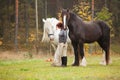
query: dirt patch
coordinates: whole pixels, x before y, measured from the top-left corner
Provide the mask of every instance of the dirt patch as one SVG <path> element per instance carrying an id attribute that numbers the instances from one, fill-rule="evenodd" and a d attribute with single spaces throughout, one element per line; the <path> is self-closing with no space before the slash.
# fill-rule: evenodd
<path id="1" fill-rule="evenodd" d="M 36 58 L 40 58 L 44 56 L 45 56 L 45 55 L 38 53 L 40 54 L 35 54 L 34 52 L 30 53 L 32 52 L 22 51 L 17 52 L 11 51 L 0 51 L 0 60 L 19 60 L 23 59 Z"/>
<path id="2" fill-rule="evenodd" d="M 0 52 L 0 59 L 2 60 L 6 60 L 19 59 L 23 59 L 23 57 L 24 59 L 23 54 L 19 54 L 15 52 L 11 51 L 3 51 L 5 52 Z"/>

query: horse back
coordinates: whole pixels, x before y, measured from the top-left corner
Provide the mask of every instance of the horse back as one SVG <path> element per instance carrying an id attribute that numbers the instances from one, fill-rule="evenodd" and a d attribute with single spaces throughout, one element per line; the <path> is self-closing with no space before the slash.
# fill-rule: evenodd
<path id="1" fill-rule="evenodd" d="M 97 24 L 98 24 L 102 31 L 110 31 L 110 27 L 103 21 L 99 20 L 94 22 Z"/>
<path id="2" fill-rule="evenodd" d="M 85 43 L 90 43 L 95 41 L 99 39 L 102 35 L 102 31 L 99 25 L 92 21 L 90 22 L 84 22 L 82 27 L 81 25 L 82 29 L 83 27 L 83 32 L 84 34 L 82 36 Z"/>

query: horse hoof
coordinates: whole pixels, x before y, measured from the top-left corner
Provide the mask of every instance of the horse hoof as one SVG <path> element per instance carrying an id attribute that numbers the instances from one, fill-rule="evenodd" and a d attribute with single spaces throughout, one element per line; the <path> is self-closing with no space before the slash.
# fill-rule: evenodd
<path id="1" fill-rule="evenodd" d="M 107 65 L 105 61 L 103 61 L 98 64 L 106 66 Z"/>
<path id="2" fill-rule="evenodd" d="M 79 64 L 72 64 L 72 66 L 79 66 Z"/>
<path id="3" fill-rule="evenodd" d="M 85 57 L 84 57 L 81 62 L 80 65 L 81 66 L 86 67 L 87 65 L 87 63 Z"/>
<path id="4" fill-rule="evenodd" d="M 80 64 L 80 66 L 84 67 L 88 66 L 85 64 Z"/>

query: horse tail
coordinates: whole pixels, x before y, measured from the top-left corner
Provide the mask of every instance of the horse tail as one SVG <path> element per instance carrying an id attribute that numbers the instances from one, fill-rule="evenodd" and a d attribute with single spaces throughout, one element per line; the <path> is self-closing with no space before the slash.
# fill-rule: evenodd
<path id="1" fill-rule="evenodd" d="M 110 54 L 109 50 L 110 52 L 110 28 L 106 23 L 102 21 L 98 21 L 98 23 L 102 31 L 102 35 L 101 39 L 102 41 L 102 45 L 101 45 L 103 49 L 104 49 L 106 54 L 105 55 L 106 64 L 110 63 L 109 62 Z"/>
<path id="2" fill-rule="evenodd" d="M 104 37 L 110 38 L 110 28 L 105 22 L 101 21 L 98 22 L 98 23 L 102 31 L 103 38 Z"/>

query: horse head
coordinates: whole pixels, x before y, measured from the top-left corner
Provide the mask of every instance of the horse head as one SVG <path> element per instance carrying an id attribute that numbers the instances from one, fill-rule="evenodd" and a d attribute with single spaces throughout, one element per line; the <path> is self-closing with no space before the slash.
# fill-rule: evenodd
<path id="1" fill-rule="evenodd" d="M 47 20 L 43 19 L 42 20 L 44 23 L 44 29 L 43 27 L 44 31 L 43 29 L 44 32 L 43 33 L 42 42 L 47 42 L 51 40 L 54 40 L 54 30 L 52 25 L 50 21 L 50 19 L 45 19 Z"/>
<path id="2" fill-rule="evenodd" d="M 55 18 L 48 18 L 45 20 L 46 19 L 42 19 L 42 20 L 44 24 L 43 28 L 44 30 L 43 29 L 44 32 L 43 33 L 42 42 L 49 42 L 51 39 L 53 43 L 58 43 L 58 35 L 60 31 L 60 30 L 57 25 L 57 24 L 61 22 Z M 59 26 L 60 26 L 60 25 L 59 24 Z M 57 28 L 58 28 L 58 29 L 57 30 Z"/>
<path id="3" fill-rule="evenodd" d="M 61 15 L 64 28 L 65 30 L 67 28 L 67 24 L 70 18 L 70 13 L 69 9 L 64 9 L 63 8 L 62 13 Z"/>

